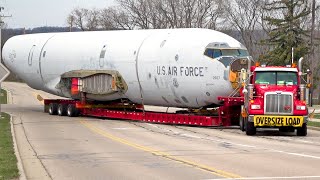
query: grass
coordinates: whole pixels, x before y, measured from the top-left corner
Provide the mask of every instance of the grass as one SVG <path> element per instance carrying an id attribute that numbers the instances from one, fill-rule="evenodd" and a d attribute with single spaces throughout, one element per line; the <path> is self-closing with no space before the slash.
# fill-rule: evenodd
<path id="1" fill-rule="evenodd" d="M 7 104 L 7 92 L 5 90 L 1 89 L 0 94 L 0 104 Z"/>
<path id="2" fill-rule="evenodd" d="M 320 114 L 314 114 L 314 117 L 312 118 L 319 119 L 320 119 Z"/>
<path id="3" fill-rule="evenodd" d="M 320 122 L 309 121 L 308 124 L 308 126 L 320 127 Z"/>
<path id="4" fill-rule="evenodd" d="M 10 117 L 8 114 L 4 113 L 1 114 L 0 123 L 0 180 L 5 179 L 17 179 L 19 176 L 19 171 L 17 167 L 17 161 L 14 150 L 13 145 L 12 135 L 11 132 Z"/>
<path id="5" fill-rule="evenodd" d="M 313 121 L 309 121 L 308 124 L 309 126 L 320 127 L 320 122 Z M 320 114 L 319 113 L 315 113 L 313 117 L 313 118 L 318 119 L 320 119 Z"/>

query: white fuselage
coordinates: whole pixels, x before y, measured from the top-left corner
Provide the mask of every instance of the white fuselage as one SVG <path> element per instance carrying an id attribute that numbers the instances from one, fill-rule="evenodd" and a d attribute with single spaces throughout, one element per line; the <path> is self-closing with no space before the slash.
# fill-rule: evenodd
<path id="1" fill-rule="evenodd" d="M 6 66 L 26 82 L 30 87 L 48 92 L 56 95 L 65 96 L 57 86 L 63 73 L 74 70 L 115 70 L 119 72 L 128 86 L 128 90 L 124 94 L 120 93 L 106 96 L 89 95 L 88 98 L 101 101 L 105 101 L 126 98 L 136 103 L 142 103 L 152 105 L 183 107 L 200 107 L 219 103 L 217 97 L 229 95 L 233 90 L 229 78 L 229 68 L 216 59 L 204 55 L 207 46 L 211 43 L 225 43 L 232 48 L 244 48 L 239 42 L 227 35 L 213 30 L 201 29 L 167 29 L 163 30 L 143 30 L 84 32 L 60 33 L 34 34 L 15 36 L 6 42 L 3 49 L 3 58 Z"/>

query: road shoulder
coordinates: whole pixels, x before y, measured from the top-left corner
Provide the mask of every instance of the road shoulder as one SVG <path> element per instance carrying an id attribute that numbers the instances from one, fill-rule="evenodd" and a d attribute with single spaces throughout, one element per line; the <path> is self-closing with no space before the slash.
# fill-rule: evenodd
<path id="1" fill-rule="evenodd" d="M 13 142 L 14 149 L 17 160 L 17 164 L 19 171 L 20 177 L 19 175 L 19 180 L 25 180 L 27 179 L 25 173 L 22 163 L 19 150 L 18 150 L 16 138 L 15 132 L 13 124 L 13 119 L 11 115 L 10 121 L 11 127 L 11 131 Z"/>
<path id="2" fill-rule="evenodd" d="M 23 125 L 23 123 L 20 118 L 21 117 L 12 117 L 13 131 L 13 132 L 17 146 L 17 152 L 20 156 L 19 158 L 21 161 L 22 166 L 26 179 L 41 179 L 43 180 L 52 179 L 47 172 L 41 161 L 38 158 L 37 154 L 34 150 L 32 146 L 27 138 Z M 22 179 L 25 177 L 21 177 Z"/>

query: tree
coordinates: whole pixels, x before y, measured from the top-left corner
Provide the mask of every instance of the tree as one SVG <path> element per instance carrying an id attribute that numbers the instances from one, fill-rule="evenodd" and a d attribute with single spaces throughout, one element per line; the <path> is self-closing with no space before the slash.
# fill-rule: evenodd
<path id="1" fill-rule="evenodd" d="M 135 24 L 136 27 L 143 29 L 148 29 L 153 28 L 151 23 L 152 21 L 152 13 L 154 10 L 152 9 L 156 6 L 150 5 L 153 4 L 154 0 L 117 0 L 117 1 L 123 9 L 125 11 L 128 13 L 128 18 L 129 16 L 132 20 L 130 21 Z"/>
<path id="2" fill-rule="evenodd" d="M 281 14 L 280 17 L 267 16 L 265 19 L 267 23 L 271 26 L 271 31 L 267 33 L 269 37 L 261 42 L 263 43 L 272 46 L 272 50 L 268 53 L 264 55 L 263 59 L 268 62 L 272 62 L 272 64 L 277 65 L 281 65 L 291 63 L 292 53 L 292 48 L 294 48 L 294 55 L 293 59 L 297 60 L 299 58 L 305 56 L 308 52 L 308 31 L 302 25 L 303 19 L 309 16 L 310 12 L 310 9 L 308 5 L 307 0 L 276 0 L 266 4 L 265 9 L 266 11 L 275 12 L 275 14 Z"/>
<path id="3" fill-rule="evenodd" d="M 134 27 L 134 23 L 132 22 L 130 17 L 125 13 L 124 13 L 122 9 L 115 7 L 104 8 L 100 13 L 100 17 L 99 20 L 100 25 L 103 30 L 132 30 Z"/>
<path id="4" fill-rule="evenodd" d="M 67 19 L 67 23 L 68 23 L 70 28 L 75 27 L 76 27 L 82 30 L 83 31 L 88 31 L 97 30 L 99 27 L 99 21 L 98 15 L 99 17 L 99 11 L 95 9 L 89 10 L 90 9 L 81 8 L 79 9 L 74 9 L 69 15 Z"/>
<path id="5" fill-rule="evenodd" d="M 144 29 L 148 29 L 179 28 L 211 28 L 215 29 L 219 17 L 221 16 L 222 12 L 221 4 L 222 0 L 117 0 L 122 10 L 121 12 L 127 16 L 130 22 L 134 24 L 135 28 Z"/>
<path id="6" fill-rule="evenodd" d="M 259 33 L 260 26 L 261 22 L 261 18 L 263 13 L 263 0 L 225 0 L 223 4 L 225 15 L 227 21 L 230 25 L 229 29 L 234 29 L 238 31 L 241 39 L 251 55 L 256 59 L 259 55 L 259 49 L 261 49 L 259 42 L 258 42 L 261 38 L 262 32 Z"/>
<path id="7" fill-rule="evenodd" d="M 100 10 L 94 9 L 88 11 L 86 21 L 87 21 L 86 26 L 87 30 L 91 31 L 96 30 L 100 29 L 99 28 L 99 20 Z"/>

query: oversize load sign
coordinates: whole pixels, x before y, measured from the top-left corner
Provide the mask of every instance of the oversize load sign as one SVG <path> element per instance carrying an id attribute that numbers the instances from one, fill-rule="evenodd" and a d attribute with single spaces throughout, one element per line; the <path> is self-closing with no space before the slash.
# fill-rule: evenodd
<path id="1" fill-rule="evenodd" d="M 298 127 L 302 127 L 304 121 L 303 116 L 264 116 L 256 115 L 258 116 L 254 116 L 254 125 L 257 126 L 289 126 Z"/>

